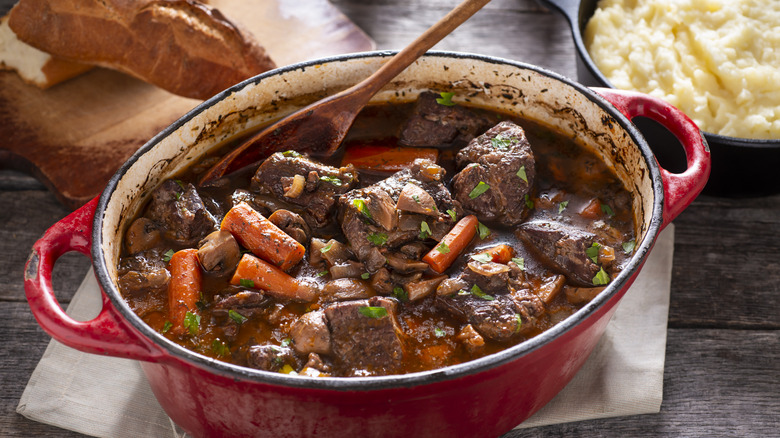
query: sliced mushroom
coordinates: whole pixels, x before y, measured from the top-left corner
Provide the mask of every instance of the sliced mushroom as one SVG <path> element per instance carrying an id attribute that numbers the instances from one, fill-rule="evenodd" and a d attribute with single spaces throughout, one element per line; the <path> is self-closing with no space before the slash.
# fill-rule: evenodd
<path id="1" fill-rule="evenodd" d="M 411 282 L 405 285 L 405 289 L 408 295 L 409 300 L 413 301 L 421 299 L 429 295 L 435 291 L 437 287 L 448 276 L 443 275 L 427 279 L 423 279 L 413 282 Z"/>
<path id="2" fill-rule="evenodd" d="M 292 344 L 296 352 L 303 354 L 313 353 L 328 354 L 331 352 L 331 341 L 330 334 L 323 311 L 314 311 L 305 314 L 300 317 L 292 324 L 290 332 L 292 340 Z"/>
<path id="3" fill-rule="evenodd" d="M 323 247 L 319 248 L 320 254 L 327 262 L 331 266 L 346 262 L 355 258 L 354 254 L 348 246 L 335 239 L 330 239 Z"/>
<path id="4" fill-rule="evenodd" d="M 329 269 L 329 273 L 333 279 L 346 278 L 356 278 L 366 273 L 365 267 L 362 263 L 350 260 L 333 266 Z"/>
<path id="5" fill-rule="evenodd" d="M 287 234 L 300 243 L 304 245 L 308 243 L 311 233 L 310 228 L 304 219 L 298 214 L 285 209 L 281 209 L 274 211 L 267 219 Z"/>
<path id="6" fill-rule="evenodd" d="M 431 216 L 438 216 L 438 212 L 435 201 L 429 193 L 416 185 L 411 183 L 407 183 L 402 190 L 399 195 L 397 206 L 399 210 Z"/>
<path id="7" fill-rule="evenodd" d="M 225 273 L 232 272 L 237 265 L 241 257 L 240 249 L 236 240 L 230 232 L 225 230 L 220 230 L 211 233 L 199 242 L 198 255 L 200 263 L 205 270 L 214 273 Z"/>
<path id="8" fill-rule="evenodd" d="M 161 233 L 159 228 L 156 223 L 149 219 L 144 217 L 139 217 L 129 227 L 125 235 L 125 242 L 127 249 L 130 254 L 135 254 L 152 248 L 160 242 L 161 238 Z"/>
<path id="9" fill-rule="evenodd" d="M 396 204 L 387 192 L 383 190 L 374 190 L 367 193 L 367 197 L 364 201 L 370 217 L 376 224 L 388 231 L 392 230 L 395 226 L 397 218 L 396 211 Z"/>
<path id="10" fill-rule="evenodd" d="M 428 269 L 429 265 L 425 262 L 414 260 L 410 260 L 397 255 L 388 253 L 385 257 L 387 264 L 395 271 L 399 273 L 405 274 L 424 271 Z"/>
<path id="11" fill-rule="evenodd" d="M 361 280 L 353 278 L 341 278 L 330 281 L 323 286 L 321 293 L 322 299 L 328 302 L 337 301 L 344 301 L 369 298 L 375 296 L 375 293 L 367 283 Z"/>
<path id="12" fill-rule="evenodd" d="M 484 263 L 477 261 L 472 261 L 468 263 L 468 268 L 473 272 L 477 274 L 490 277 L 491 276 L 497 275 L 509 272 L 511 270 L 509 266 L 493 262 Z"/>
<path id="13" fill-rule="evenodd" d="M 370 284 L 375 291 L 380 294 L 385 295 L 390 295 L 393 290 L 393 285 L 390 273 L 388 269 L 384 268 L 379 268 L 373 275 L 370 280 Z"/>

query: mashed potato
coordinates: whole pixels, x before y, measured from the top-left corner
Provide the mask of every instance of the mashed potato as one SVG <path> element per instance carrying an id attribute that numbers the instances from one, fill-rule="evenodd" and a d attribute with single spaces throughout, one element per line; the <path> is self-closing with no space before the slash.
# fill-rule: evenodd
<path id="1" fill-rule="evenodd" d="M 663 99 L 685 112 L 702 130 L 728 136 L 761 139 L 780 139 L 780 0 L 599 0 L 597 9 L 584 31 L 585 44 L 596 65 L 616 88 L 637 90 Z"/>

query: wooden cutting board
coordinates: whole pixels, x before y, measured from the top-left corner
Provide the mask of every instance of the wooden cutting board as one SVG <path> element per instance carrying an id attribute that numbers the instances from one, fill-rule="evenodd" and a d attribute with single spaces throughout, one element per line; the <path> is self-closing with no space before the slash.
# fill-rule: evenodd
<path id="1" fill-rule="evenodd" d="M 20 170 L 36 177 L 50 188 L 65 206 L 73 210 L 98 194 L 118 168 L 130 155 L 157 133 L 197 105 L 201 101 L 177 96 L 123 74 L 105 69 L 96 69 L 45 91 L 26 84 L 13 72 L 0 72 L 0 168 Z M 375 49 L 374 42 L 326 0 L 210 0 L 210 4 L 251 30 L 279 66 L 321 57 Z"/>

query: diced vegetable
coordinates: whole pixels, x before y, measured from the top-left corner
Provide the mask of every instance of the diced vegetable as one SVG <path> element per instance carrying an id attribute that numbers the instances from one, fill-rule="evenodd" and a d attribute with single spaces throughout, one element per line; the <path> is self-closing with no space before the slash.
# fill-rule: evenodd
<path id="1" fill-rule="evenodd" d="M 502 264 L 506 264 L 511 261 L 514 256 L 514 249 L 510 246 L 506 244 L 501 244 L 483 251 L 482 251 L 474 256 L 478 256 L 482 254 L 486 254 L 490 256 L 490 261 Z"/>
<path id="2" fill-rule="evenodd" d="M 395 147 L 371 145 L 360 144 L 347 147 L 341 165 L 353 164 L 356 168 L 369 170 L 389 172 L 396 172 L 409 167 L 415 159 L 428 159 L 436 163 L 438 156 L 438 150 L 430 148 Z"/>
<path id="3" fill-rule="evenodd" d="M 171 274 L 171 278 L 168 287 L 169 318 L 172 325 L 170 332 L 176 335 L 182 335 L 191 331 L 185 325 L 186 314 L 195 315 L 200 315 L 196 304 L 201 294 L 202 273 L 196 249 L 185 249 L 172 254 L 168 267 Z"/>
<path id="4" fill-rule="evenodd" d="M 244 254 L 230 282 L 231 284 L 236 285 L 242 284 L 242 280 L 249 280 L 253 282 L 254 288 L 265 290 L 269 294 L 278 298 L 287 299 L 297 301 L 310 302 L 314 300 L 316 296 L 315 290 L 307 284 L 303 284 L 278 268 L 250 254 Z"/>
<path id="5" fill-rule="evenodd" d="M 286 271 L 300 262 L 306 252 L 304 246 L 285 233 L 246 203 L 242 202 L 229 210 L 221 224 L 221 229 L 230 231 L 242 245 L 259 257 Z"/>
<path id="6" fill-rule="evenodd" d="M 469 244 L 475 235 L 477 230 L 478 218 L 472 214 L 461 219 L 442 239 L 438 245 L 424 256 L 422 260 L 430 265 L 431 269 L 438 273 L 442 273 L 447 269 Z"/>

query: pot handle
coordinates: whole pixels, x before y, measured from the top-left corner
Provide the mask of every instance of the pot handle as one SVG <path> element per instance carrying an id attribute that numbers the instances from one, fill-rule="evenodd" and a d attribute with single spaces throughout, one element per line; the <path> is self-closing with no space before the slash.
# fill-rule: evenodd
<path id="1" fill-rule="evenodd" d="M 661 124 L 667 129 L 680 141 L 686 154 L 687 168 L 684 172 L 679 174 L 671 173 L 659 166 L 663 182 L 664 193 L 663 228 L 667 225 L 687 207 L 695 199 L 705 186 L 711 170 L 711 160 L 709 147 L 697 125 L 681 111 L 663 100 L 643 93 L 606 88 L 592 88 L 605 98 L 630 119 L 639 116 L 645 116 Z"/>
<path id="2" fill-rule="evenodd" d="M 56 299 L 51 282 L 52 270 L 57 259 L 67 252 L 76 251 L 89 257 L 92 240 L 91 235 L 92 223 L 98 199 L 95 198 L 48 229 L 35 244 L 25 266 L 25 278 L 24 283 L 27 300 L 33 314 L 40 326 L 56 340 L 68 346 L 84 352 L 140 360 L 155 361 L 161 356 L 158 349 L 139 335 L 135 334 L 114 307 L 106 295 L 101 291 L 103 304 L 100 313 L 92 320 L 83 322 L 75 320 L 65 313 Z"/>

